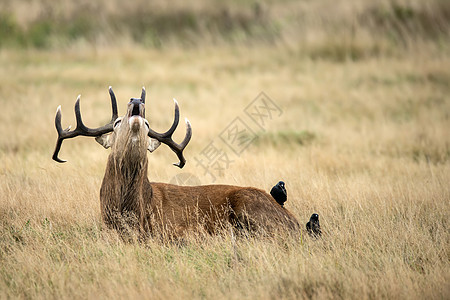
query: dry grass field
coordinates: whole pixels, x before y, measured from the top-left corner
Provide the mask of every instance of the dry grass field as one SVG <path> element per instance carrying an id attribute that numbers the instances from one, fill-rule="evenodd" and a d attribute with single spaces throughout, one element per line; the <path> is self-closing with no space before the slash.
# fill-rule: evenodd
<path id="1" fill-rule="evenodd" d="M 28 45 L 34 20 L 21 1 L 3 1 L 1 7 L 17 19 L 0 14 L 0 34 L 5 42 L 0 50 L 0 298 L 75 299 L 133 298 L 168 299 L 379 299 L 450 299 L 450 71 L 449 6 L 445 1 L 413 2 L 389 1 L 344 1 L 332 11 L 333 0 L 266 3 L 261 7 L 232 0 L 223 30 L 220 19 L 213 29 L 204 24 L 216 18 L 199 14 L 198 23 L 177 37 L 175 28 L 170 28 L 167 39 L 157 38 L 143 43 L 133 40 L 133 35 L 120 31 L 120 38 L 110 41 L 113 30 L 107 16 L 123 16 L 112 3 L 94 27 L 100 30 L 65 40 L 52 34 Z M 215 180 L 195 161 L 212 141 L 233 159 L 221 172 L 212 169 L 216 182 L 269 189 L 280 180 L 286 181 L 288 195 L 286 206 L 304 225 L 314 211 L 320 215 L 324 235 L 318 239 L 310 238 L 304 230 L 300 240 L 291 237 L 234 239 L 230 234 L 215 236 L 189 234 L 182 245 L 151 239 L 144 244 L 123 242 L 116 233 L 105 228 L 100 219 L 99 192 L 108 152 L 88 137 L 64 141 L 61 156 L 69 161 L 62 165 L 51 160 L 56 138 L 53 113 L 61 103 L 64 127 L 75 124 L 73 105 L 81 92 L 81 108 L 86 125 L 94 127 L 105 124 L 110 118 L 108 86 L 112 85 L 119 101 L 119 113 L 124 113 L 129 97 L 138 97 L 143 84 L 147 89 L 147 118 L 154 130 L 162 131 L 170 126 L 173 116 L 173 97 L 179 101 L 182 117 L 190 118 L 194 135 L 186 151 L 187 165 L 181 170 L 171 165 L 177 158 L 165 145 L 149 155 L 149 179 L 168 183 L 181 173 L 193 174 L 203 185 Z M 221 133 L 239 116 L 257 138 L 238 156 L 220 139 Z M 262 91 L 281 109 L 258 128 L 244 111 Z M 392 12 L 399 20 L 365 24 L 366 12 L 375 13 L 374 21 Z M 193 8 L 182 16 L 213 10 L 202 1 L 195 1 Z M 264 20 L 245 25 L 246 11 L 259 16 L 261 8 Z M 162 35 L 160 24 L 137 24 L 127 26 L 155 26 L 157 35 Z M 142 1 L 135 1 L 124 12 L 136 11 Z M 28 1 L 37 10 L 49 1 Z M 175 138 L 182 139 L 185 125 L 180 125 Z M 161 15 L 170 11 L 159 2 Z M 180 1 L 176 13 L 187 10 Z M 238 27 L 226 27 L 227 18 Z"/>

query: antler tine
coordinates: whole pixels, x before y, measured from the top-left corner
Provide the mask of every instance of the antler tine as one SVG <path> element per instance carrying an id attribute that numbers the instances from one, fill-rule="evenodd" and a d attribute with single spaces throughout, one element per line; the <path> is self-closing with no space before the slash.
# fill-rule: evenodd
<path id="1" fill-rule="evenodd" d="M 168 145 L 175 153 L 179 159 L 179 161 L 180 162 L 172 164 L 180 168 L 183 168 L 186 162 L 186 160 L 183 155 L 183 151 L 189 142 L 192 136 L 192 130 L 191 125 L 188 119 L 187 118 L 185 119 L 186 125 L 186 133 L 185 137 L 181 143 L 182 144 L 179 144 L 173 141 L 171 137 L 169 138 L 165 141 L 160 141 Z"/>
<path id="2" fill-rule="evenodd" d="M 179 159 L 179 163 L 174 163 L 174 165 L 180 167 L 178 168 L 183 168 L 185 164 L 186 160 L 183 155 L 183 151 L 189 142 L 192 136 L 192 128 L 190 123 L 188 119 L 185 119 L 186 123 L 186 133 L 185 137 L 181 143 L 179 144 L 172 140 L 172 136 L 179 123 L 179 107 L 177 102 L 174 98 L 175 108 L 175 114 L 173 123 L 170 129 L 164 133 L 158 133 L 150 128 L 148 133 L 149 137 L 154 138 L 163 143 L 167 145 L 175 152 Z"/>
<path id="3" fill-rule="evenodd" d="M 181 144 L 177 144 L 174 142 L 175 145 L 171 148 L 177 155 L 179 159 L 179 161 L 180 162 L 172 164 L 180 168 L 183 168 L 186 162 L 186 160 L 183 155 L 183 151 L 189 142 L 192 136 L 192 130 L 191 125 L 188 119 L 187 118 L 185 119 L 186 125 L 186 134 Z"/>
<path id="4" fill-rule="evenodd" d="M 144 86 L 143 88 L 142 86 L 141 99 L 142 103 L 146 104 L 145 103 L 146 91 Z"/>
<path id="5" fill-rule="evenodd" d="M 109 92 L 111 100 L 112 110 L 112 116 L 111 123 L 115 123 L 113 122 L 118 118 L 118 114 L 117 103 L 115 95 L 112 89 L 112 86 L 109 86 Z"/>
<path id="6" fill-rule="evenodd" d="M 57 130 L 58 133 L 58 137 L 55 149 L 53 154 L 52 159 L 60 163 L 62 163 L 66 162 L 66 161 L 59 158 L 58 155 L 59 152 L 62 144 L 64 132 L 68 132 L 70 130 L 70 126 L 65 130 L 62 129 L 61 120 L 61 106 L 58 106 L 56 113 L 55 122 L 55 126 Z"/>
<path id="7" fill-rule="evenodd" d="M 58 106 L 55 119 L 55 125 L 58 135 L 56 146 L 53 154 L 52 159 L 58 162 L 62 163 L 66 161 L 59 158 L 58 154 L 60 150 L 64 139 L 73 138 L 77 136 L 85 136 L 96 137 L 113 131 L 113 122 L 118 118 L 117 102 L 114 94 L 111 87 L 109 87 L 109 92 L 111 97 L 112 111 L 112 118 L 110 122 L 103 126 L 98 128 L 92 129 L 85 126 L 82 120 L 80 108 L 80 94 L 77 98 L 75 105 L 75 113 L 77 126 L 74 130 L 70 131 L 70 126 L 66 129 L 62 129 L 61 121 L 62 117 L 61 110 L 61 106 Z"/>
<path id="8" fill-rule="evenodd" d="M 75 106 L 74 111 L 75 109 L 76 125 L 77 123 L 75 130 L 72 132 L 79 131 L 87 131 L 88 128 L 85 126 L 83 122 L 81 117 L 80 104 L 80 99 L 81 95 L 79 95 L 75 103 Z"/>
<path id="9" fill-rule="evenodd" d="M 169 130 L 162 134 L 165 136 L 167 136 L 171 138 L 173 134 L 179 123 L 179 117 L 180 113 L 179 112 L 179 108 L 177 100 L 174 98 L 175 111 L 174 116 L 174 120 L 172 125 Z"/>

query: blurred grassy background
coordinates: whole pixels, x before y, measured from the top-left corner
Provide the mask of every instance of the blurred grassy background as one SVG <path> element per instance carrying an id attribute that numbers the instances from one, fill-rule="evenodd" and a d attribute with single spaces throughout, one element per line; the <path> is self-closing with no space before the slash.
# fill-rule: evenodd
<path id="1" fill-rule="evenodd" d="M 418 41 L 436 41 L 439 45 L 449 38 L 450 4 L 446 0 L 418 1 L 381 0 L 373 1 L 342 1 L 337 4 L 332 0 L 309 1 L 210 1 L 198 0 L 188 3 L 181 1 L 154 1 L 136 0 L 125 3 L 117 0 L 79 1 L 23 0 L 19 1 L 2 0 L 0 4 L 0 47 L 37 48 L 41 49 L 70 47 L 87 44 L 96 47 L 109 47 L 129 45 L 157 48 L 172 46 L 185 47 L 203 47 L 207 45 L 242 45 L 269 44 L 302 46 L 312 51 L 311 56 L 342 60 L 346 58 L 357 59 L 365 56 L 378 55 L 385 51 L 393 51 L 395 47 L 413 48 Z"/>
<path id="2" fill-rule="evenodd" d="M 450 1 L 367 1 L 190 1 L 100 1 L 0 0 L 0 273 L 0 298 L 127 298 L 135 296 L 157 298 L 271 299 L 332 298 L 448 299 L 450 294 L 450 200 L 450 55 Z M 190 236 L 183 247 L 151 240 L 145 245 L 124 243 L 101 223 L 98 195 L 108 152 L 88 137 L 65 141 L 60 156 L 70 161 L 62 166 L 50 160 L 55 141 L 54 114 L 57 106 L 62 104 L 63 126 L 74 125 L 73 104 L 81 92 L 81 109 L 86 125 L 96 127 L 109 121 L 110 111 L 107 87 L 112 84 L 118 100 L 121 114 L 129 98 L 139 96 L 141 86 L 148 88 L 147 117 L 155 130 L 162 131 L 171 126 L 174 96 L 179 102 L 182 116 L 191 119 L 194 135 L 186 151 L 187 165 L 181 171 L 171 165 L 177 158 L 164 146 L 149 155 L 149 180 L 167 182 L 182 172 L 194 173 L 204 185 L 212 181 L 193 159 L 233 121 L 262 90 L 284 111 L 258 134 L 258 139 L 217 178 L 217 182 L 270 189 L 278 180 L 286 181 L 289 199 L 285 206 L 305 224 L 314 211 L 320 214 L 325 238 L 316 240 L 303 236 L 301 242 L 284 237 L 272 241 L 253 239 L 235 241 L 230 237 Z M 174 136 L 178 140 L 184 136 L 183 124 Z"/>

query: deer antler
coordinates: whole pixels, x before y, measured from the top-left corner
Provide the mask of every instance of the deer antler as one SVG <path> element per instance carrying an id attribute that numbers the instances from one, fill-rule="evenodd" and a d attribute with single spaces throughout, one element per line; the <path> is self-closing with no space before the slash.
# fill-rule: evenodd
<path id="1" fill-rule="evenodd" d="M 172 136 L 179 123 L 179 107 L 177 102 L 174 98 L 175 108 L 175 114 L 173 123 L 169 130 L 164 133 L 156 133 L 153 129 L 149 128 L 148 136 L 157 140 L 167 145 L 175 152 L 178 157 L 180 161 L 178 163 L 174 163 L 174 165 L 180 167 L 178 168 L 183 168 L 185 164 L 186 160 L 183 155 L 183 151 L 189 142 L 191 138 L 192 134 L 192 130 L 191 125 L 188 119 L 185 119 L 186 125 L 186 134 L 184 140 L 179 144 L 172 140 Z"/>
<path id="2" fill-rule="evenodd" d="M 118 117 L 117 101 L 111 86 L 109 88 L 109 93 L 111 98 L 112 112 L 112 116 L 111 121 L 107 124 L 101 127 L 93 129 L 86 127 L 83 122 L 81 117 L 80 106 L 80 94 L 77 98 L 75 105 L 76 127 L 74 130 L 70 131 L 71 125 L 66 129 L 62 130 L 61 119 L 62 116 L 61 111 L 61 106 L 58 106 L 56 113 L 55 122 L 55 126 L 58 133 L 58 137 L 55 149 L 52 158 L 56 161 L 60 163 L 67 162 L 59 158 L 58 155 L 64 139 L 73 138 L 77 136 L 87 136 L 96 137 L 113 131 L 113 123 Z"/>

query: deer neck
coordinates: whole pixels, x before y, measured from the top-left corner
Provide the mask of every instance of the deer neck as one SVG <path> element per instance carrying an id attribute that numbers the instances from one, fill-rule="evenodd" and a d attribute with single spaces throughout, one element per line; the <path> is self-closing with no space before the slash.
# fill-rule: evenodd
<path id="1" fill-rule="evenodd" d="M 133 147 L 129 147 L 123 152 L 119 152 L 113 151 L 109 156 L 101 191 L 101 199 L 104 205 L 110 205 L 116 211 L 121 213 L 128 212 L 139 214 L 141 204 L 144 198 L 144 192 L 148 191 L 149 183 L 147 176 L 148 165 L 148 161 L 145 151 L 143 154 L 138 151 L 134 151 Z"/>

